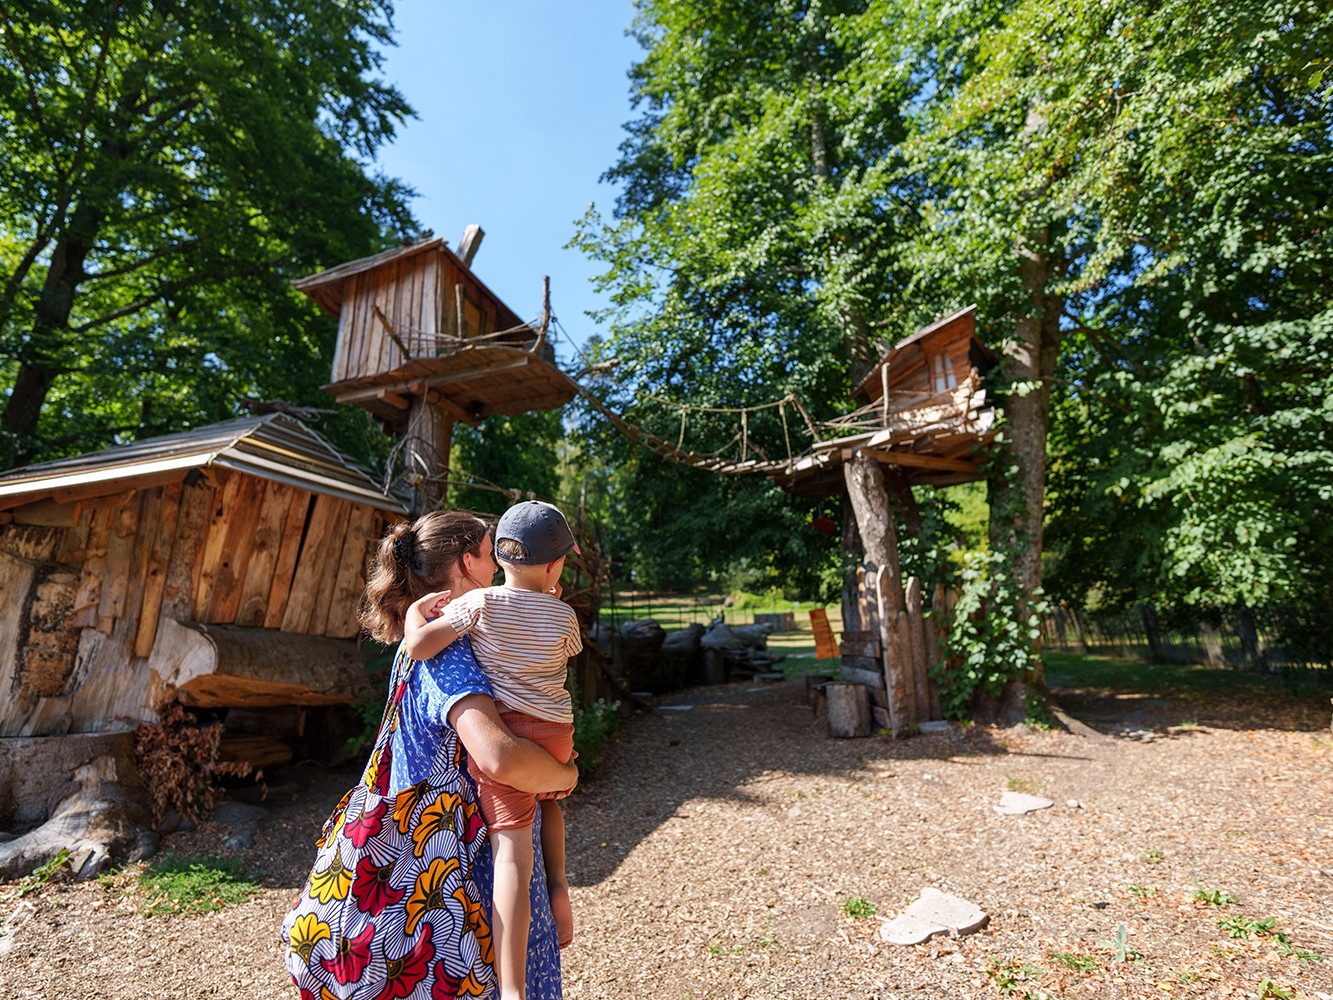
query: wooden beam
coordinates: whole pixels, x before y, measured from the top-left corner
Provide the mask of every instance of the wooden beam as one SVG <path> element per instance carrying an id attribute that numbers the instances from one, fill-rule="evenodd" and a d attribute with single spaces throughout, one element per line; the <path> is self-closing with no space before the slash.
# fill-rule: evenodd
<path id="1" fill-rule="evenodd" d="M 890 451 L 866 448 L 861 450 L 879 462 L 890 465 L 958 472 L 976 472 L 977 462 L 955 459 L 950 459 L 908 452 Z"/>
<path id="2" fill-rule="evenodd" d="M 448 397 L 437 389 L 433 388 L 426 393 L 427 402 L 442 409 L 456 420 L 475 427 L 481 422 L 481 418 L 474 415 L 464 407 Z"/>

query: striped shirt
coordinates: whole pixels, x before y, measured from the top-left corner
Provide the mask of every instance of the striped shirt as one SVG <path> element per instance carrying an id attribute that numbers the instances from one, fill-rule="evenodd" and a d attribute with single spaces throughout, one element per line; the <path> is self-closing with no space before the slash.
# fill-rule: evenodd
<path id="1" fill-rule="evenodd" d="M 494 688 L 496 702 L 501 708 L 520 712 L 553 722 L 572 723 L 572 702 L 566 687 L 568 658 L 583 649 L 577 618 L 572 609 L 553 595 L 501 586 L 473 590 L 449 602 L 442 613 L 459 635 L 469 635 L 475 655 Z"/>

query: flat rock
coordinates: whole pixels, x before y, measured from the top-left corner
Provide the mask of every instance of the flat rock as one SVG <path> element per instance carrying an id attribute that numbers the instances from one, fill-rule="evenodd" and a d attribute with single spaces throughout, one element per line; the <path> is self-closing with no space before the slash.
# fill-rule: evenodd
<path id="1" fill-rule="evenodd" d="M 948 735 L 952 733 L 952 724 L 946 720 L 932 720 L 919 723 L 919 733 L 922 735 Z"/>
<path id="2" fill-rule="evenodd" d="M 904 946 L 918 944 L 938 934 L 965 935 L 984 927 L 988 921 L 988 915 L 974 904 L 962 898 L 928 887 L 922 890 L 920 897 L 899 916 L 885 922 L 881 927 L 880 936 L 885 942 Z"/>
<path id="3" fill-rule="evenodd" d="M 993 808 L 998 813 L 1008 815 L 1021 815 L 1053 806 L 1053 801 L 1042 797 L 1019 792 L 1005 791 L 1001 796 L 999 804 Z"/>

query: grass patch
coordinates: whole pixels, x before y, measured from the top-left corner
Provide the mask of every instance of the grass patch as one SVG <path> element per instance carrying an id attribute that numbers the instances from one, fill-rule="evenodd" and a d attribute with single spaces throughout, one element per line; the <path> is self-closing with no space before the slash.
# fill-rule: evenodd
<path id="1" fill-rule="evenodd" d="M 1060 951 L 1050 952 L 1051 959 L 1075 971 L 1090 972 L 1097 970 L 1101 964 L 1096 956 L 1086 955 L 1080 955 L 1075 953 Z"/>
<path id="2" fill-rule="evenodd" d="M 1137 660 L 1109 656 L 1062 653 L 1047 653 L 1042 656 L 1048 685 L 1054 689 L 1109 689 L 1178 694 L 1182 692 L 1217 693 L 1237 692 L 1260 686 L 1277 686 L 1280 682 L 1273 678 L 1263 677 L 1231 668 L 1219 668 L 1193 665 L 1153 664 Z"/>
<path id="3" fill-rule="evenodd" d="M 218 911 L 246 901 L 260 890 L 255 874 L 249 871 L 237 860 L 195 855 L 178 856 L 164 855 L 153 860 L 138 877 L 139 885 L 147 896 L 145 912 L 151 915 L 170 913 L 201 913 Z"/>
<path id="4" fill-rule="evenodd" d="M 39 891 L 66 869 L 70 851 L 66 847 L 61 850 L 31 872 L 16 882 L 12 894 L 7 895 L 6 899 L 18 899 Z"/>
<path id="5" fill-rule="evenodd" d="M 877 912 L 877 906 L 861 897 L 853 897 L 846 900 L 843 905 L 843 913 L 855 919 L 867 919 L 874 916 Z"/>

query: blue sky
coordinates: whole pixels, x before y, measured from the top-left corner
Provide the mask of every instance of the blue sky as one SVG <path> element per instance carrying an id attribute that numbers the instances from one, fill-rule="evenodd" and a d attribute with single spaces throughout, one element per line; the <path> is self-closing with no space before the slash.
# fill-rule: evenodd
<path id="1" fill-rule="evenodd" d="M 584 313 L 601 305 L 590 283 L 598 268 L 576 251 L 563 249 L 590 202 L 609 213 L 617 191 L 597 179 L 615 162 L 625 123 L 632 118 L 627 71 L 642 52 L 625 33 L 635 14 L 630 0 L 587 0 L 569 3 L 522 1 L 466 4 L 457 0 L 398 0 L 395 19 L 398 46 L 387 51 L 382 75 L 402 91 L 419 116 L 405 124 L 393 145 L 380 153 L 379 166 L 419 192 L 413 208 L 421 223 L 456 248 L 467 223 L 479 223 L 487 233 L 472 268 L 517 314 L 526 319 L 540 315 L 542 275 L 550 275 L 553 310 L 574 342 L 556 343 L 562 365 L 570 367 L 576 346 L 597 330 Z"/>

